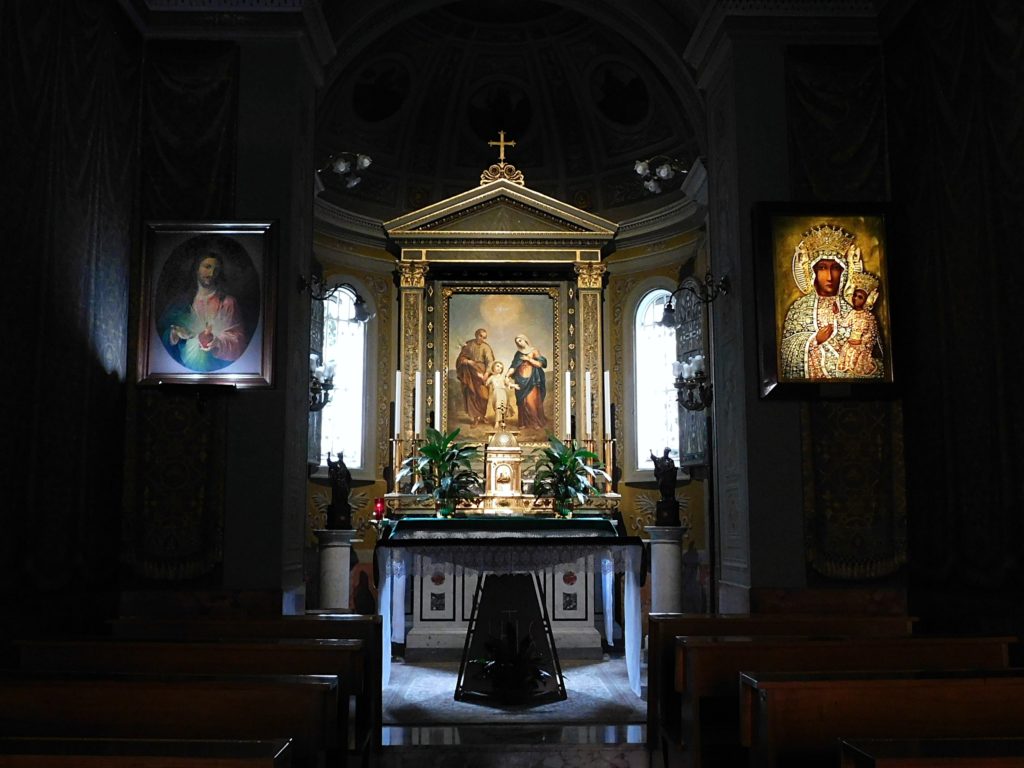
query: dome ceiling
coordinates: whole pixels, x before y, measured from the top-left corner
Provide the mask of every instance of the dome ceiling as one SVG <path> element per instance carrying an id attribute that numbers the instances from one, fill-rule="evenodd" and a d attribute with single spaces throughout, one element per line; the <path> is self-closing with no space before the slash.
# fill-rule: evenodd
<path id="1" fill-rule="evenodd" d="M 645 191 L 633 168 L 633 161 L 659 154 L 669 155 L 688 167 L 699 154 L 697 135 L 684 109 L 680 88 L 692 88 L 687 72 L 676 73 L 672 84 L 642 51 L 612 28 L 565 7 L 534 1 L 494 5 L 464 0 L 416 15 L 363 44 L 326 90 L 318 109 L 317 149 L 320 166 L 332 152 L 367 153 L 373 160 L 357 187 L 347 188 L 344 179 L 326 170 L 320 200 L 344 211 L 384 220 L 454 195 L 478 184 L 481 171 L 498 160 L 497 148 L 488 146 L 502 129 L 517 145 L 507 150 L 506 160 L 522 171 L 530 188 L 610 219 L 620 220 L 650 212 L 682 197 L 678 189 L 656 196 Z"/>

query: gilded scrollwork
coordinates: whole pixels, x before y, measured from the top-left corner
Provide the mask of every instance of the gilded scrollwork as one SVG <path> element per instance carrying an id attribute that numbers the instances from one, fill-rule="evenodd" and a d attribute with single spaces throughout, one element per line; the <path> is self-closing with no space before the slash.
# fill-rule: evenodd
<path id="1" fill-rule="evenodd" d="M 577 282 L 580 291 L 592 289 L 600 290 L 602 286 L 603 277 L 607 269 L 606 265 L 602 263 L 578 263 L 574 265 L 574 269 L 578 277 Z"/>
<path id="2" fill-rule="evenodd" d="M 400 284 L 402 288 L 425 288 L 426 276 L 429 267 L 426 263 L 420 262 L 399 262 L 400 278 Z"/>

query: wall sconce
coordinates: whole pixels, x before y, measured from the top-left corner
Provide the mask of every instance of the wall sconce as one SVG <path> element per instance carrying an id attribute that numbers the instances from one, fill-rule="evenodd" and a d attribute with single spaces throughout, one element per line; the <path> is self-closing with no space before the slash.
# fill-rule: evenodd
<path id="1" fill-rule="evenodd" d="M 673 301 L 674 297 L 682 291 L 688 291 L 696 297 L 702 303 L 709 304 L 722 295 L 729 294 L 730 283 L 727 275 L 716 280 L 713 274 L 709 271 L 705 275 L 702 282 L 695 284 L 689 283 L 681 284 L 673 291 L 665 305 L 660 324 L 669 327 L 675 327 L 677 323 Z"/>
<path id="2" fill-rule="evenodd" d="M 688 169 L 679 161 L 665 155 L 657 155 L 646 160 L 639 160 L 634 163 L 634 171 L 641 177 L 645 189 L 654 194 L 660 194 L 663 190 L 663 183 L 675 178 L 677 174 L 682 176 L 688 173 Z"/>
<path id="3" fill-rule="evenodd" d="M 364 153 L 340 152 L 329 155 L 324 165 L 317 169 L 316 173 L 317 191 L 322 191 L 322 182 L 318 176 L 325 171 L 329 170 L 342 177 L 346 188 L 351 189 L 355 187 L 361 182 L 361 178 L 358 174 L 370 166 L 373 159 Z"/>
<path id="4" fill-rule="evenodd" d="M 677 399 L 680 405 L 691 411 L 702 411 L 711 405 L 713 397 L 713 387 L 707 376 L 703 354 L 696 354 L 684 361 L 677 361 L 673 363 L 674 385 L 677 390 Z"/>
<path id="5" fill-rule="evenodd" d="M 296 285 L 300 293 L 308 289 L 311 299 L 322 302 L 332 298 L 341 288 L 348 288 L 354 295 L 354 307 L 352 320 L 356 322 L 365 323 L 375 315 L 367 310 L 365 300 L 353 285 L 347 282 L 336 284 L 327 289 L 321 277 L 314 274 L 308 281 L 301 274 Z"/>
<path id="6" fill-rule="evenodd" d="M 309 409 L 312 412 L 320 412 L 330 401 L 330 393 L 333 388 L 333 378 L 335 370 L 335 363 L 330 361 L 324 365 L 320 364 L 320 357 L 314 353 L 310 355 Z"/>

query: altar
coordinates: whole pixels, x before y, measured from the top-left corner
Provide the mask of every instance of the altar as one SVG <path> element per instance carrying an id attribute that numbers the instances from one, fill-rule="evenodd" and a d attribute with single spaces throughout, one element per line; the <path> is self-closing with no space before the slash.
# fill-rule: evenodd
<path id="1" fill-rule="evenodd" d="M 416 613 L 425 607 L 414 603 L 414 619 L 430 628 L 431 613 L 448 626 L 437 635 L 460 650 L 465 645 L 476 580 L 481 574 L 538 573 L 556 645 L 573 642 L 587 620 L 573 619 L 588 609 L 593 632 L 593 608 L 580 608 L 578 583 L 590 573 L 598 572 L 602 581 L 606 639 L 611 641 L 615 573 L 624 573 L 624 635 L 626 663 L 631 688 L 640 697 L 640 649 L 641 639 L 640 592 L 646 568 L 643 545 L 639 538 L 619 536 L 610 520 L 601 517 L 547 518 L 502 518 L 489 515 L 453 519 L 409 518 L 385 522 L 376 549 L 380 607 L 384 625 L 383 684 L 390 678 L 391 641 L 408 643 L 416 635 L 405 627 L 405 594 L 408 577 L 414 579 L 414 592 L 427 596 L 426 613 Z M 558 620 L 571 624 L 568 631 L 555 632 Z M 435 630 L 424 628 L 422 637 Z"/>

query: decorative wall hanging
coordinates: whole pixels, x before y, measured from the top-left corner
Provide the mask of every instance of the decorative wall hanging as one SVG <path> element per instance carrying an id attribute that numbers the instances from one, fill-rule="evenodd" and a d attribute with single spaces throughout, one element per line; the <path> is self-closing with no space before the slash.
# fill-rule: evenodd
<path id="1" fill-rule="evenodd" d="M 138 381 L 143 384 L 210 384 L 249 387 L 271 386 L 275 295 L 275 266 L 272 254 L 272 222 L 203 222 L 199 223 L 149 222 L 146 227 L 139 315 Z"/>

